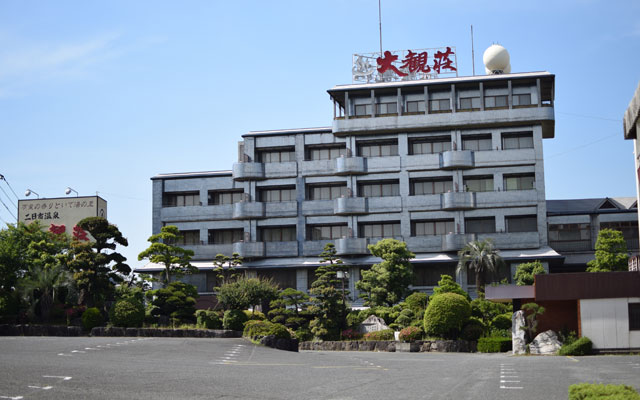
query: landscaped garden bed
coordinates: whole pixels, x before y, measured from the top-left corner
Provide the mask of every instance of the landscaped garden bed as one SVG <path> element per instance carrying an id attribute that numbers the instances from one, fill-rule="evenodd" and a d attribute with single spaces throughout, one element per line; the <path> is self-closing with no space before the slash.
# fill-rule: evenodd
<path id="1" fill-rule="evenodd" d="M 457 340 L 423 340 L 407 343 L 392 341 L 355 341 L 331 341 L 317 342 L 309 341 L 300 343 L 299 350 L 332 351 L 365 351 L 394 352 L 398 351 L 398 347 L 407 344 L 410 352 L 474 352 L 478 349 L 475 341 Z"/>

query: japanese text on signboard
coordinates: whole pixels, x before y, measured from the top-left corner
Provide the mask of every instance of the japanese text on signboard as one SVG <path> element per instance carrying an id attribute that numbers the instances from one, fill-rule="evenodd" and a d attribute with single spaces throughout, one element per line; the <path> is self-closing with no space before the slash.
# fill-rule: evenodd
<path id="1" fill-rule="evenodd" d="M 371 83 L 376 82 L 384 82 L 410 80 L 432 79 L 444 75 L 457 75 L 457 60 L 455 48 L 449 47 L 415 50 L 386 51 L 382 53 L 353 54 L 353 60 L 352 75 L 354 83 L 361 82 Z"/>

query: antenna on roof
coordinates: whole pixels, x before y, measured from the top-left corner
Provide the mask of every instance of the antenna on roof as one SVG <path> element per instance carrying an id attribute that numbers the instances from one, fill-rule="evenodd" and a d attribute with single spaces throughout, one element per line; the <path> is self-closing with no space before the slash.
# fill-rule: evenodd
<path id="1" fill-rule="evenodd" d="M 475 65 L 474 46 L 473 29 L 473 25 L 471 25 L 471 37 L 472 55 L 472 73 L 474 77 L 475 75 Z"/>
<path id="2" fill-rule="evenodd" d="M 383 55 L 382 40 L 382 32 L 381 13 L 381 0 L 378 0 L 379 6 L 379 31 L 380 49 L 380 57 L 384 56 Z"/>

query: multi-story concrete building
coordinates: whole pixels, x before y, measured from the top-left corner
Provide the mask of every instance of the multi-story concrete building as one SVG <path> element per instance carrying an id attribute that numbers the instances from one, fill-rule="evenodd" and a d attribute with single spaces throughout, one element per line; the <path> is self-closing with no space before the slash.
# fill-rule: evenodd
<path id="1" fill-rule="evenodd" d="M 282 286 L 308 290 L 325 243 L 334 242 L 338 254 L 350 269 L 349 290 L 357 297 L 355 285 L 361 270 L 379 261 L 368 253 L 367 245 L 387 237 L 401 239 L 414 253 L 415 288 L 428 292 L 444 273 L 454 276 L 463 287 L 474 294 L 473 279 L 463 271 L 456 274 L 457 252 L 470 240 L 491 238 L 510 267 L 492 278 L 510 280 L 518 263 L 538 259 L 547 264 L 561 257 L 548 246 L 543 157 L 543 140 L 554 138 L 554 74 L 538 72 L 337 86 L 328 91 L 334 103 L 333 127 L 252 132 L 245 134 L 239 145 L 239 160 L 230 171 L 164 174 L 153 177 L 153 234 L 164 225 L 177 225 L 184 234 L 182 245 L 195 251 L 195 264 L 202 272 L 186 278 L 206 294 L 215 286 L 212 261 L 216 254 L 240 253 L 249 274 L 272 277 Z M 157 272 L 160 267 L 149 264 L 138 271 Z"/>
<path id="2" fill-rule="evenodd" d="M 638 234 L 637 199 L 632 197 L 620 197 L 618 198 L 601 198 L 558 200 L 547 200 L 547 206 L 549 245 L 564 257 L 564 262 L 560 264 L 551 264 L 551 272 L 584 272 L 587 267 L 587 263 L 595 258 L 595 246 L 598 235 L 601 229 L 612 229 L 622 232 L 628 249 L 632 257 L 637 256 L 640 250 Z"/>

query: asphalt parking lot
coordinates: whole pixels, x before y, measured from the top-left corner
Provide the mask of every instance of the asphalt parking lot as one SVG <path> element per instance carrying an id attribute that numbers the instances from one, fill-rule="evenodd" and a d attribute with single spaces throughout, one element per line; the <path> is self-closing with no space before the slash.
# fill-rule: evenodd
<path id="1" fill-rule="evenodd" d="M 640 356 L 545 357 L 513 356 L 505 354 L 417 353 L 324 352 L 307 351 L 292 353 L 256 346 L 242 339 L 121 338 L 0 337 L 0 399 L 331 399 L 567 399 L 568 385 L 580 382 L 624 383 L 640 389 Z"/>

